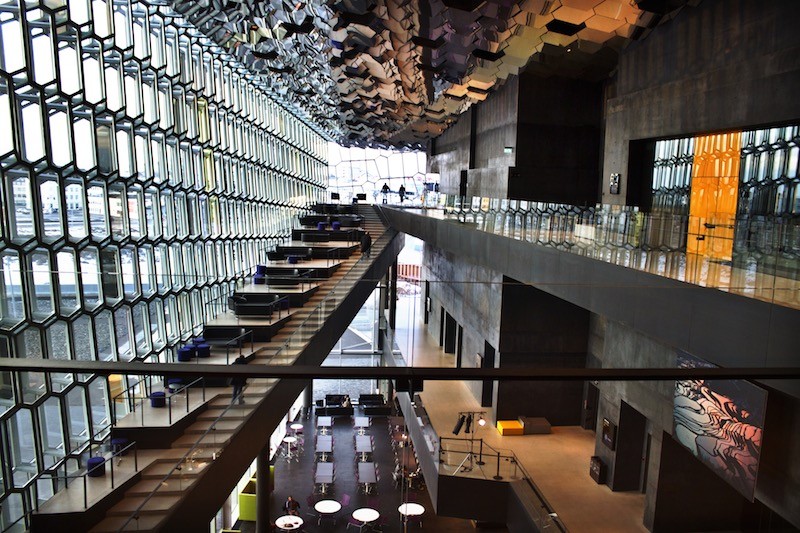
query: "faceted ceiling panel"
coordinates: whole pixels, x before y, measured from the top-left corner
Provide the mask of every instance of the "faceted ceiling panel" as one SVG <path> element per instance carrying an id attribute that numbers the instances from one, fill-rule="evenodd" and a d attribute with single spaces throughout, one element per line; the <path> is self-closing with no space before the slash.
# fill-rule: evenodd
<path id="1" fill-rule="evenodd" d="M 511 76 L 524 70 L 543 75 L 558 75 L 595 80 L 604 78 L 615 66 L 618 51 L 633 40 L 644 38 L 654 27 L 672 19 L 681 8 L 701 0 L 321 0 L 308 1 L 260 0 L 173 0 L 174 7 L 208 35 L 266 80 L 277 97 L 297 108 L 343 144 L 416 145 L 440 134 L 468 107 L 485 99 Z"/>

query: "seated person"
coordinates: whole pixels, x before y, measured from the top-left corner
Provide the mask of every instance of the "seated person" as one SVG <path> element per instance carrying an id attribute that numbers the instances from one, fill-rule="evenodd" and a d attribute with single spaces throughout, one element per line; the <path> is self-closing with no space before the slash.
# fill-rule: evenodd
<path id="1" fill-rule="evenodd" d="M 290 495 L 289 495 L 286 502 L 284 504 L 283 509 L 286 514 L 290 515 L 299 516 L 299 510 L 300 506 L 298 502 Z"/>

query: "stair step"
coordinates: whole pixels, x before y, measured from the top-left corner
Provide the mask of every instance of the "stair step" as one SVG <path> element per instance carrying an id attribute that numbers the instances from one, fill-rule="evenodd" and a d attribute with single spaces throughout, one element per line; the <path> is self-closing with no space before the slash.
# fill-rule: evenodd
<path id="1" fill-rule="evenodd" d="M 182 483 L 177 483 L 169 481 L 162 482 L 162 479 L 145 479 L 139 482 L 125 493 L 126 497 L 146 496 L 157 490 L 159 494 L 167 495 L 178 494 L 182 494 L 187 487 L 197 479 L 193 477 L 192 478 L 184 479 Z"/>
<path id="2" fill-rule="evenodd" d="M 163 516 L 164 512 L 169 510 L 177 504 L 181 497 L 180 495 L 174 495 L 162 494 L 159 492 L 148 500 L 142 509 L 138 511 L 140 515 L 144 515 L 159 514 Z M 148 496 L 135 496 L 131 497 L 127 496 L 117 504 L 108 512 L 107 516 L 117 516 L 126 517 L 137 511 L 137 509 L 145 500 Z"/>
<path id="3" fill-rule="evenodd" d="M 156 514 L 142 515 L 136 520 L 129 522 L 123 531 L 154 531 L 160 523 L 166 518 L 166 513 L 160 514 Z M 89 531 L 92 533 L 115 533 L 121 529 L 127 521 L 129 517 L 113 516 L 104 519 Z"/>

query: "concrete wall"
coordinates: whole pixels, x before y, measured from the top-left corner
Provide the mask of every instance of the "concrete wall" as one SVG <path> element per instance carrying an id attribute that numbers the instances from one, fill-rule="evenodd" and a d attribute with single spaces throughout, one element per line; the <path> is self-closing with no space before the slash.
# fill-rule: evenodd
<path id="1" fill-rule="evenodd" d="M 461 114 L 455 123 L 432 143 L 432 147 L 428 161 L 429 173 L 440 173 L 440 192 L 450 194 L 459 194 L 460 171 L 468 169 L 469 163 L 469 145 L 471 122 L 471 112 Z"/>
<path id="2" fill-rule="evenodd" d="M 601 139 L 602 83 L 554 77 L 544 78 L 531 74 L 522 74 L 519 83 L 519 115 L 517 136 L 518 140 L 516 166 L 511 172 L 509 180 L 509 197 L 513 198 L 574 204 L 596 204 L 600 178 L 599 173 Z"/>
<path id="3" fill-rule="evenodd" d="M 651 439 L 647 470 L 644 523 L 650 530 L 669 530 L 674 525 L 661 506 L 672 505 L 676 485 L 685 484 L 681 491 L 694 491 L 694 475 L 702 475 L 703 487 L 725 487 L 718 490 L 718 497 L 729 507 L 733 501 L 743 523 L 749 523 L 754 513 L 760 512 L 700 462 L 687 453 L 686 460 L 692 463 L 683 467 L 679 476 L 672 475 L 666 482 L 659 479 L 662 466 L 672 473 L 683 462 L 675 459 L 675 452 L 665 452 L 672 462 L 665 466 L 661 464 L 663 438 L 672 439 L 674 381 L 656 381 L 652 382 L 603 382 L 599 384 L 601 394 L 598 419 L 606 418 L 619 425 L 621 402 L 626 402 L 648 418 L 647 432 Z M 770 389 L 761 460 L 755 498 L 800 528 L 800 401 Z M 592 321 L 591 357 L 601 362 L 603 367 L 643 367 L 652 368 L 675 366 L 676 351 L 673 347 L 662 344 L 621 324 L 595 316 Z M 612 451 L 601 442 L 601 422 L 598 422 L 595 451 L 608 467 L 608 484 L 614 490 L 615 469 L 618 450 Z M 692 525 L 697 528 L 707 527 L 699 520 Z M 686 525 L 689 519 L 685 517 L 682 523 Z"/>
<path id="4" fill-rule="evenodd" d="M 441 314 L 442 306 L 463 327 L 462 368 L 477 368 L 477 353 L 484 354 L 484 341 L 497 348 L 500 341 L 500 326 L 502 302 L 501 275 L 488 269 L 465 262 L 453 254 L 425 245 L 423 253 L 423 278 L 430 282 L 431 311 L 428 330 L 429 334 L 438 342 L 440 334 Z M 482 381 L 466 382 L 476 399 L 480 401 L 482 389 Z M 488 417 L 494 421 L 494 413 L 490 412 Z"/>
<path id="5" fill-rule="evenodd" d="M 509 154 L 504 153 L 504 147 L 515 147 L 517 143 L 518 101 L 519 97 L 519 78 L 513 76 L 502 87 L 477 106 L 475 168 L 480 169 L 508 168 L 514 166 L 519 155 L 516 150 Z"/>
<path id="6" fill-rule="evenodd" d="M 522 284 L 510 278 L 504 278 L 499 356 L 499 367 L 584 367 L 586 363 L 586 351 L 589 326 L 589 315 L 587 311 L 526 284 Z M 499 383 L 496 404 L 497 419 L 515 419 L 520 416 L 546 417 L 552 425 L 578 425 L 580 421 L 583 386 L 583 382 L 555 381 L 537 382 L 510 381 Z"/>
<path id="7" fill-rule="evenodd" d="M 701 2 L 697 7 L 683 9 L 675 20 L 657 27 L 645 40 L 633 43 L 621 53 L 616 77 L 610 81 L 607 92 L 603 171 L 603 203 L 625 203 L 629 142 L 636 139 L 687 135 L 798 120 L 800 116 L 800 100 L 796 95 L 800 80 L 800 32 L 796 29 L 800 16 L 800 3 L 793 0 L 726 0 Z M 622 190 L 619 196 L 608 195 L 608 182 L 610 173 L 622 173 Z"/>
<path id="8" fill-rule="evenodd" d="M 508 169 L 515 165 L 516 150 L 509 154 L 504 154 L 504 147 L 516 147 L 517 119 L 518 82 L 516 78 L 512 78 L 484 101 L 459 116 L 458 121 L 433 142 L 429 163 L 429 172 L 440 172 L 440 190 L 448 194 L 459 194 L 460 172 L 468 169 L 467 196 L 506 197 L 508 186 Z M 473 116 L 475 121 L 474 159 L 470 165 L 470 139 Z"/>

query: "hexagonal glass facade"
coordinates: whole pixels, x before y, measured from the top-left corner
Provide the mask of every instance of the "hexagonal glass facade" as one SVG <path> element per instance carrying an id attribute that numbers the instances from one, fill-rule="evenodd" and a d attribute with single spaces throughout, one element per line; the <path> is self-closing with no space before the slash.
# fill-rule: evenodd
<path id="1" fill-rule="evenodd" d="M 276 240 L 287 236 L 294 216 L 324 196 L 327 180 L 327 140 L 269 94 L 266 85 L 162 2 L 93 0 L 0 1 L 0 357 L 89 360 L 167 360 L 175 345 L 200 330 L 211 313 L 210 301 L 226 296 L 237 279 L 248 273 Z M 109 434 L 111 392 L 107 379 L 84 375 L 0 372 L 0 442 L 3 455 L 0 476 L 0 530 L 24 529 L 26 514 L 63 485 L 52 477 L 80 469 L 82 453 Z"/>

